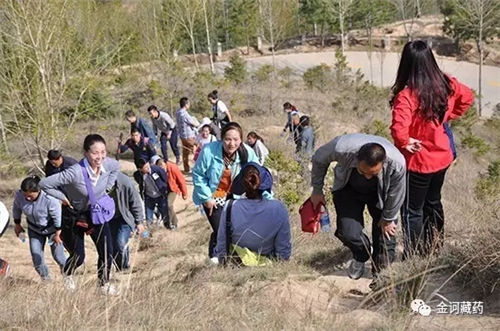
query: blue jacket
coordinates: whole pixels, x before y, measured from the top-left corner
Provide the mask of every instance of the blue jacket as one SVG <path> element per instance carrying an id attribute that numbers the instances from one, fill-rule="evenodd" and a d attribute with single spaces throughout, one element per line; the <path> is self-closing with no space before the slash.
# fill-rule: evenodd
<path id="1" fill-rule="evenodd" d="M 141 118 L 137 118 L 136 123 L 132 124 L 131 123 L 131 127 L 136 127 L 140 132 L 143 138 L 144 137 L 148 137 L 151 144 L 154 145 L 157 143 L 157 138 L 151 126 L 145 120 Z"/>
<path id="2" fill-rule="evenodd" d="M 170 189 L 168 185 L 168 181 L 167 174 L 164 169 L 158 166 L 154 165 L 150 165 L 151 170 L 150 173 L 152 175 L 158 191 L 163 197 L 167 198 L 170 191 Z M 142 198 L 145 198 L 144 178 L 142 173 L 139 170 L 134 173 L 134 178 L 139 185 L 139 190 Z M 156 174 L 158 176 L 153 176 Z"/>
<path id="3" fill-rule="evenodd" d="M 193 201 L 196 205 L 200 205 L 211 199 L 219 184 L 224 169 L 223 154 L 223 149 L 221 140 L 204 145 L 199 155 L 192 172 L 193 183 L 194 187 L 193 194 Z M 231 171 L 232 181 L 234 179 L 241 169 L 240 159 L 237 153 L 236 159 L 232 166 Z M 248 146 L 244 145 L 248 154 L 247 162 L 254 162 L 258 163 L 259 161 L 254 151 Z M 264 197 L 271 200 L 273 195 L 266 192 L 264 192 Z"/>

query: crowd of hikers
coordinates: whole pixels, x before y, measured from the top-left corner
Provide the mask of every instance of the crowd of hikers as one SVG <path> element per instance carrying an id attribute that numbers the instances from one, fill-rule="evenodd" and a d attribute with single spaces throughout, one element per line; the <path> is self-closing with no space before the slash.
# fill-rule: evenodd
<path id="1" fill-rule="evenodd" d="M 258 132 L 250 132 L 245 136 L 242 127 L 234 121 L 225 103 L 219 99 L 217 90 L 208 95 L 212 108 L 213 118 L 203 118 L 201 123 L 189 113 L 190 101 L 182 97 L 175 119 L 152 104 L 147 110 L 153 125 L 129 111 L 124 115 L 131 126 L 129 140 L 120 142 L 117 153 L 132 152 L 137 170 L 133 176 L 139 190 L 131 178 L 121 172 L 119 162 L 107 156 L 105 139 L 100 134 L 88 134 L 83 143 L 84 157 L 78 161 L 55 150 L 48 151 L 44 179 L 32 175 L 24 179 L 15 195 L 12 211 L 16 236 L 28 239 L 34 268 L 43 280 L 50 280 L 50 274 L 43 256 L 45 244 L 49 243 L 53 258 L 61 270 L 65 287 L 70 291 L 78 288 L 72 274 L 85 260 L 84 237 L 90 236 L 98 253 L 97 274 L 101 292 L 111 295 L 119 295 L 119 290 L 110 283 L 110 272 L 113 266 L 120 272 L 130 268 L 128 241 L 133 232 L 141 233 L 155 222 L 174 232 L 181 221 L 175 215 L 174 202 L 177 196 L 188 199 L 185 175 L 192 174 L 193 188 L 192 199 L 207 219 L 212 229 L 208 244 L 208 258 L 213 264 L 265 265 L 277 260 L 288 261 L 293 251 L 289 211 L 273 194 L 273 175 L 265 165 L 269 151 Z M 332 192 L 336 218 L 335 235 L 352 253 L 347 275 L 354 280 L 364 276 L 366 261 L 372 261 L 372 287 L 377 285 L 378 273 L 395 260 L 397 222 L 401 214 L 404 243 L 403 260 L 417 254 L 425 256 L 438 252 L 443 242 L 444 220 L 441 192 L 446 172 L 456 156 L 452 134 L 447 123 L 465 114 L 475 99 L 470 89 L 439 69 L 429 45 L 422 41 L 411 41 L 404 46 L 390 104 L 392 111 L 391 133 L 394 143 L 379 136 L 357 133 L 341 135 L 315 150 L 315 135 L 309 116 L 303 115 L 288 101 L 282 106 L 288 118 L 282 136 L 288 134 L 295 147 L 297 160 L 309 177 L 313 192 L 300 209 L 302 227 L 309 221 L 318 222 L 319 207 L 326 208 L 325 179 L 331 164 L 336 162 Z M 0 204 L 0 234 L 4 233 L 9 218 L 5 206 Z M 370 239 L 364 230 L 364 211 L 366 207 L 373 221 Z M 0 272 L 7 272 L 9 263 L 0 259 Z M 171 147 L 176 162 L 169 161 L 167 143 Z M 27 232 L 20 223 L 25 214 Z M 177 146 L 179 137 L 181 141 L 182 154 Z M 183 172 L 179 169 L 182 155 Z M 191 169 L 191 154 L 195 163 Z"/>

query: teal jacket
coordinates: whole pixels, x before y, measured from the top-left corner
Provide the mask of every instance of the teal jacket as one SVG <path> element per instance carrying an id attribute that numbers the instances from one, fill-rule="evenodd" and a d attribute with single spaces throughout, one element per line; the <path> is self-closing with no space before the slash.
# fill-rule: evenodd
<path id="1" fill-rule="evenodd" d="M 212 195 L 216 190 L 220 182 L 224 167 L 223 158 L 223 149 L 221 140 L 204 145 L 200 153 L 192 171 L 192 175 L 194 187 L 193 194 L 193 201 L 196 205 L 200 205 L 211 199 Z M 232 166 L 231 173 L 233 181 L 241 168 L 239 156 L 237 153 L 236 159 Z M 248 154 L 248 158 L 247 162 L 259 162 L 255 152 L 248 146 L 244 145 Z M 264 198 L 271 200 L 273 195 L 266 192 L 264 192 Z"/>

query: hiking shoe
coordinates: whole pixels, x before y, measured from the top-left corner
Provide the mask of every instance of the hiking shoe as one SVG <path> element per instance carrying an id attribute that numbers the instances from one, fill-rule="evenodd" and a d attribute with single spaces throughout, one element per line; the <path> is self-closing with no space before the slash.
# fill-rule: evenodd
<path id="1" fill-rule="evenodd" d="M 100 290 L 103 295 L 118 296 L 120 295 L 120 293 L 118 289 L 113 285 L 109 284 L 111 283 L 106 283 L 100 287 Z"/>
<path id="2" fill-rule="evenodd" d="M 73 276 L 64 276 L 63 279 L 63 284 L 66 289 L 71 292 L 74 292 L 76 289 L 76 284 L 73 278 Z"/>
<path id="3" fill-rule="evenodd" d="M 365 264 L 366 263 L 357 261 L 354 259 L 352 259 L 350 264 L 348 268 L 348 275 L 350 279 L 356 280 L 362 277 L 364 273 L 365 269 Z"/>

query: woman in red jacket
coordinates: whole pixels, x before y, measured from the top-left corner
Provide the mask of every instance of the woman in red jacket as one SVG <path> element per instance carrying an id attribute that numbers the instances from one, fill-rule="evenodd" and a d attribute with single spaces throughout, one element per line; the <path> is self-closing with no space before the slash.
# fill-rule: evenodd
<path id="1" fill-rule="evenodd" d="M 410 41 L 404 47 L 397 74 L 396 81 L 392 88 L 393 97 L 390 103 L 392 108 L 392 117 L 391 134 L 397 147 L 405 157 L 407 165 L 407 200 L 403 208 L 403 228 L 405 240 L 405 259 L 414 253 L 428 255 L 442 244 L 444 232 L 444 213 L 441 201 L 441 192 L 446 172 L 454 158 L 454 146 L 447 130 L 447 122 L 463 115 L 473 103 L 474 95 L 470 89 L 453 78 L 443 73 L 438 66 L 431 49 L 425 41 Z"/>

